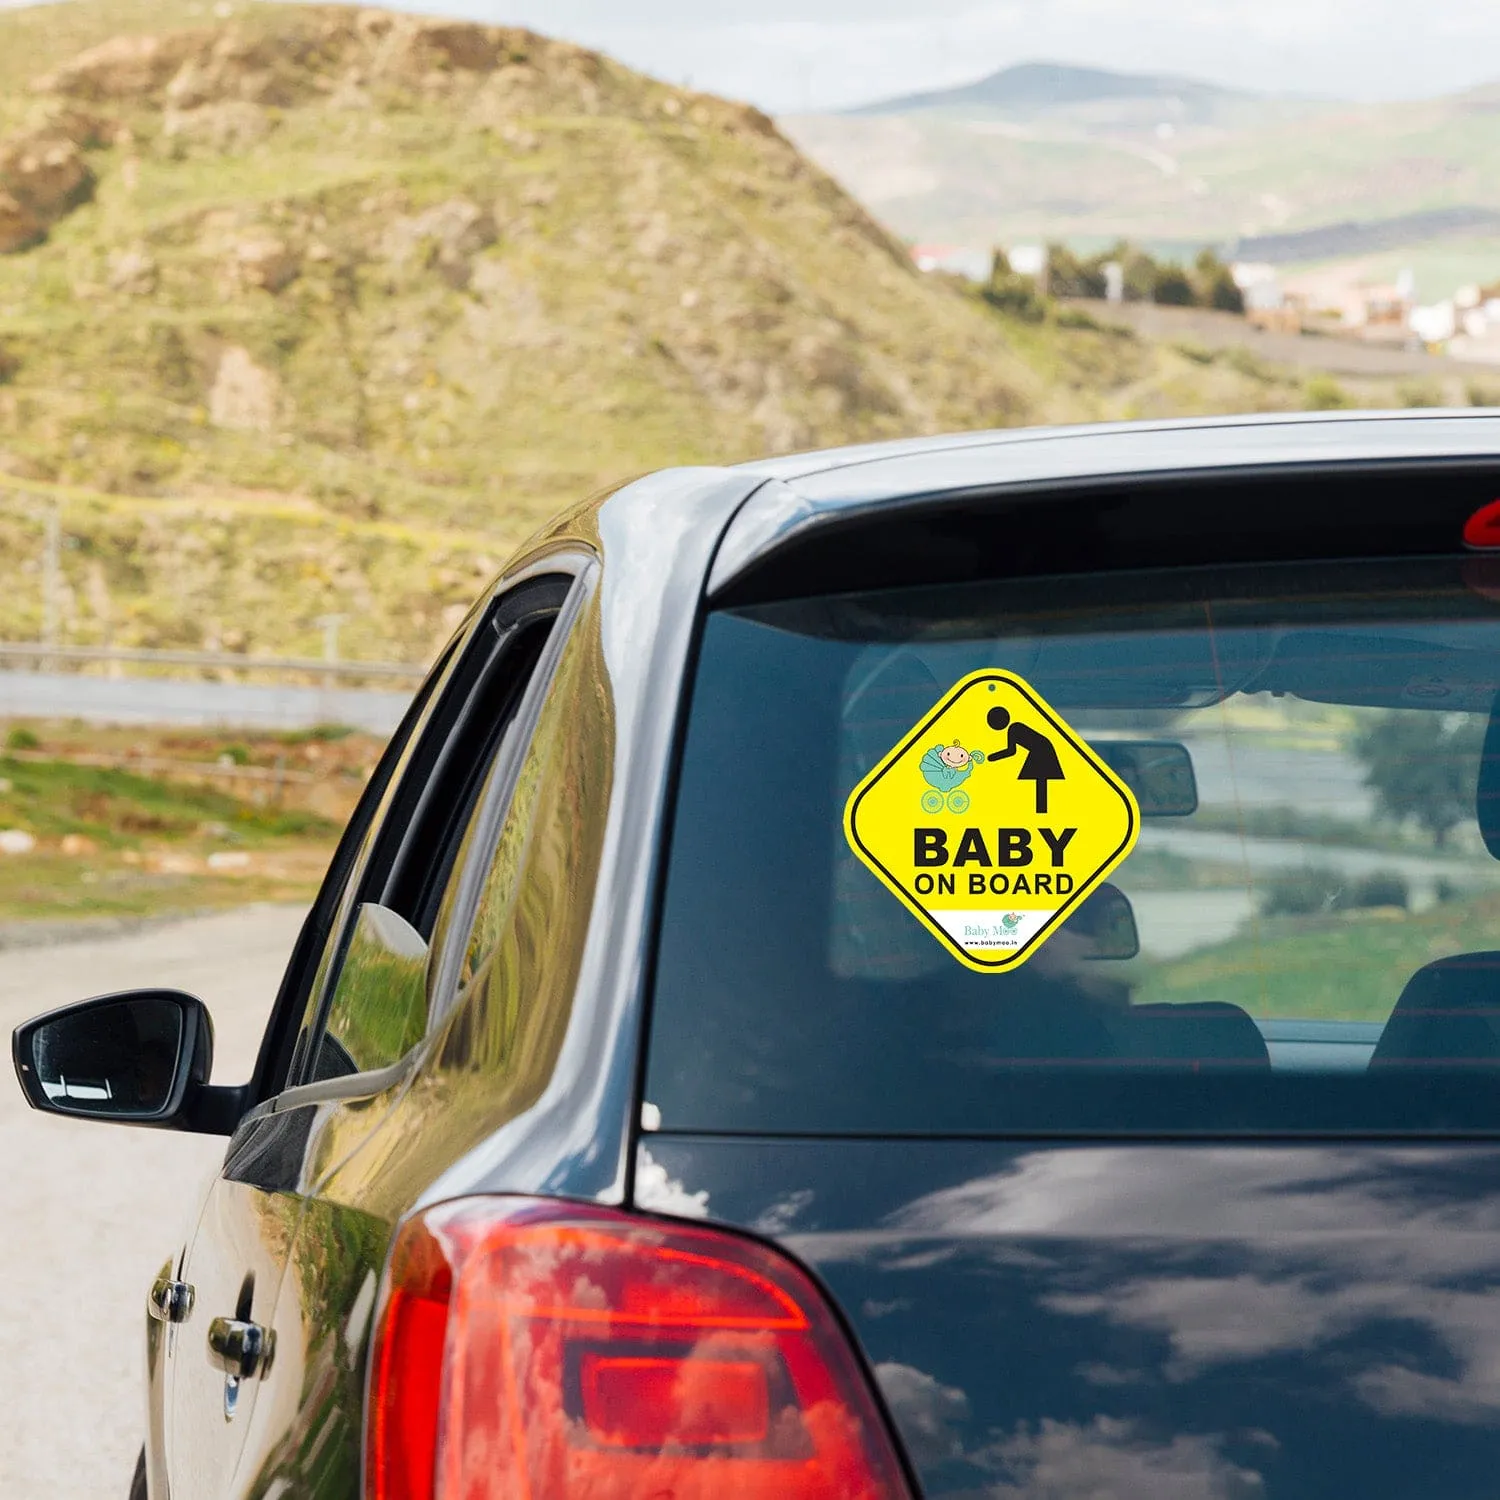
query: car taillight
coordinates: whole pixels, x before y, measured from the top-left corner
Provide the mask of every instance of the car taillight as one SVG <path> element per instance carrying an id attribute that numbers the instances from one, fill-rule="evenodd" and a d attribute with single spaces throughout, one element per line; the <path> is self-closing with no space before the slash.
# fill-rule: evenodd
<path id="1" fill-rule="evenodd" d="M 797 1266 L 767 1247 L 729 1233 L 649 1219 L 610 1209 L 512 1198 L 473 1198 L 439 1206 L 405 1223 L 396 1239 L 372 1352 L 366 1436 L 366 1500 L 907 1500 L 910 1491 L 862 1372 L 818 1289 Z"/>

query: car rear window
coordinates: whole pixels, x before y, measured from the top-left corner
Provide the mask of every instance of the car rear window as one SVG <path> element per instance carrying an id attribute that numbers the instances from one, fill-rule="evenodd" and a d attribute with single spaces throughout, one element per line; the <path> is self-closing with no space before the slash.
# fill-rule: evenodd
<path id="1" fill-rule="evenodd" d="M 1203 1133 L 1490 1133 L 1500 1126 L 1500 744 L 1494 725 L 1500 678 L 1500 594 L 1463 559 L 1041 578 L 840 595 L 715 611 L 706 622 L 676 796 L 656 966 L 646 1092 L 664 1130 L 808 1134 Z M 1138 840 L 1109 879 L 1110 935 L 1078 914 L 1019 968 L 996 974 L 968 969 L 854 856 L 842 820 L 851 791 L 957 682 L 992 669 L 1026 682 L 1111 766 L 1157 757 L 1183 796 L 1141 796 Z"/>

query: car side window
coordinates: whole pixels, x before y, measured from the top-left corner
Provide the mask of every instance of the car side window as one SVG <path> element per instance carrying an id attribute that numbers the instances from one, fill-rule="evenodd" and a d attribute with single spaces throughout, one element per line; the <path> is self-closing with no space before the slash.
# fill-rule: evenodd
<path id="1" fill-rule="evenodd" d="M 449 888 L 433 948 L 445 964 L 440 989 L 452 1012 L 433 1020 L 444 1028 L 438 1066 L 443 1070 L 445 1097 L 457 1104 L 470 1089 L 483 1092 L 473 1103 L 472 1119 L 491 1119 L 536 1097 L 550 1074 L 568 1022 L 593 906 L 614 765 L 613 712 L 597 622 L 589 608 L 585 581 L 574 600 L 579 612 L 558 644 L 545 698 L 538 702 L 534 729 L 477 809 L 459 861 L 465 875 Z"/>
<path id="2" fill-rule="evenodd" d="M 455 647 L 451 644 L 426 678 L 382 753 L 341 836 L 318 895 L 302 927 L 282 979 L 258 1057 L 250 1096 L 261 1100 L 280 1092 L 298 1072 L 299 1045 L 305 1041 L 304 1016 L 324 965 L 332 934 L 339 929 L 344 896 L 372 829 L 379 817 L 396 771 L 409 750 L 412 738 L 450 667 Z"/>
<path id="3" fill-rule="evenodd" d="M 517 715 L 572 580 L 560 575 L 526 581 L 496 600 L 475 632 L 396 770 L 344 894 L 337 931 L 328 944 L 308 1002 L 292 1082 L 306 1084 L 379 1071 L 398 1062 L 424 1036 L 427 1018 L 428 950 L 438 910 L 464 832 L 490 768 L 518 727 Z"/>

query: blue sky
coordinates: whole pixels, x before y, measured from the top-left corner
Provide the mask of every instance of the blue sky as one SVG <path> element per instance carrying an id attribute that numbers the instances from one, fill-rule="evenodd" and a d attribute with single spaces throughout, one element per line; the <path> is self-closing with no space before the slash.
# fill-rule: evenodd
<path id="1" fill-rule="evenodd" d="M 1487 0 L 1326 0 L 406 0 L 421 8 L 522 24 L 598 47 L 654 74 L 753 101 L 775 112 L 833 107 L 918 88 L 966 81 L 1011 63 L 1043 57 L 1135 71 L 1172 71 L 1248 88 L 1371 99 L 1422 97 L 1500 79 L 1500 4 Z"/>

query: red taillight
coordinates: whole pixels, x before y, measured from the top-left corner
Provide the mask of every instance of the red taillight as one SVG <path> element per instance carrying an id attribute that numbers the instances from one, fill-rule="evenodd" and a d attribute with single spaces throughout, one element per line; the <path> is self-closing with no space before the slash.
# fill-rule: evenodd
<path id="1" fill-rule="evenodd" d="M 763 1445 L 769 1435 L 770 1415 L 769 1377 L 762 1363 L 750 1359 L 716 1359 L 681 1355 L 621 1356 L 589 1352 L 581 1361 L 581 1412 L 590 1439 L 603 1445 L 640 1449 L 661 1448 L 673 1443 L 685 1447 Z"/>
<path id="2" fill-rule="evenodd" d="M 646 1219 L 615 1210 L 491 1197 L 442 1205 L 407 1223 L 398 1234 L 372 1355 L 366 1460 L 367 1500 L 867 1500 L 904 1500 L 909 1491 L 861 1370 L 816 1287 L 795 1265 L 766 1247 L 725 1232 Z"/>
<path id="3" fill-rule="evenodd" d="M 1469 516 L 1463 530 L 1463 540 L 1468 547 L 1480 550 L 1491 550 L 1500 549 L 1500 498 L 1482 506 Z"/>

